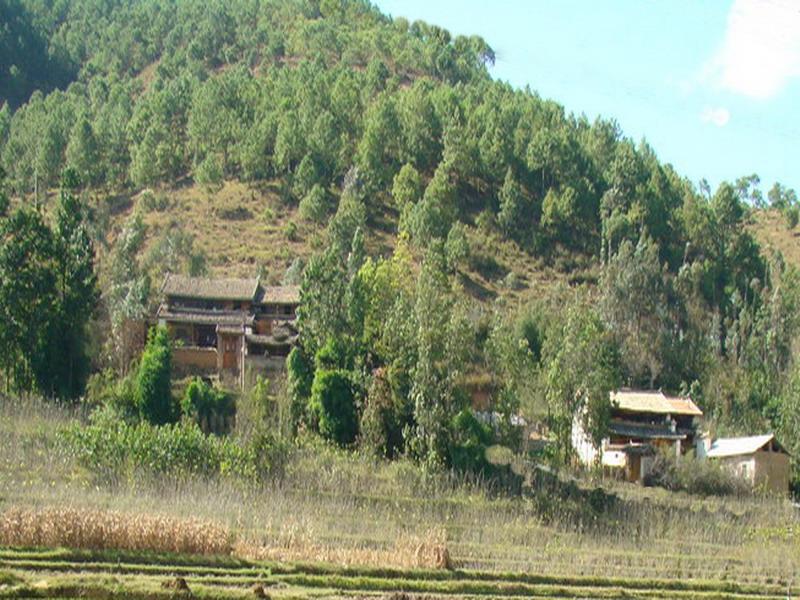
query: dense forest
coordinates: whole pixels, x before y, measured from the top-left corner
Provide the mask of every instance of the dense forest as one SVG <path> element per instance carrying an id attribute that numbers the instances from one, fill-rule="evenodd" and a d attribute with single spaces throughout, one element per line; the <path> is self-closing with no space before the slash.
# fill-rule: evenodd
<path id="1" fill-rule="evenodd" d="M 653 148 L 625 137 L 615 121 L 570 115 L 556 103 L 489 77 L 495 53 L 481 37 L 455 36 L 431 24 L 389 18 L 363 0 L 75 0 L 68 2 L 0 0 L 0 160 L 3 176 L 0 266 L 0 336 L 7 351 L 0 364 L 6 389 L 63 397 L 80 397 L 91 369 L 129 373 L 124 359 L 124 320 L 147 314 L 157 287 L 151 279 L 168 269 L 203 272 L 203 258 L 186 238 L 172 237 L 163 252 L 141 257 L 143 224 L 135 213 L 112 238 L 97 206 L 79 206 L 79 199 L 197 184 L 212 193 L 228 181 L 277 184 L 282 202 L 326 237 L 306 264 L 296 263 L 286 277 L 302 283 L 301 344 L 289 357 L 287 394 L 293 429 L 307 427 L 342 445 L 360 444 L 388 457 L 404 453 L 434 464 L 476 465 L 486 444 L 515 444 L 510 414 L 546 421 L 557 441 L 557 458 L 569 459 L 569 425 L 580 410 L 599 440 L 609 411 L 608 390 L 623 385 L 690 393 L 718 432 L 752 434 L 774 429 L 798 457 L 800 424 L 800 372 L 797 269 L 778 254 L 764 252 L 746 226 L 753 212 L 769 206 L 784 213 L 790 228 L 798 224 L 797 194 L 776 183 L 764 199 L 754 175 L 717 187 L 693 183 L 659 160 Z M 493 271 L 492 244 L 514 243 L 525 260 L 538 261 L 573 277 L 522 302 L 478 300 L 466 290 L 468 271 Z M 493 409 L 504 417 L 497 432 L 479 423 L 466 408 L 475 385 L 489 389 Z M 85 267 L 93 245 L 108 245 L 100 295 Z M 375 232 L 390 231 L 391 251 L 373 252 Z M 501 284 L 510 290 L 526 285 L 508 271 Z M 47 190 L 62 188 L 58 206 L 50 206 Z M 67 330 L 46 326 L 46 313 Z M 59 353 L 61 339 L 70 339 L 69 353 Z M 19 285 L 22 265 L 30 286 Z"/>

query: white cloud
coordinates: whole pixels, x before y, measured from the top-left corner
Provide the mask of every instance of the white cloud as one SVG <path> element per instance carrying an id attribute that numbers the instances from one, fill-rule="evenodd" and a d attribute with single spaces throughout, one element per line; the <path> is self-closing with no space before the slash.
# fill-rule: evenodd
<path id="1" fill-rule="evenodd" d="M 728 109 L 723 107 L 714 108 L 710 107 L 706 107 L 701 114 L 701 120 L 706 123 L 711 123 L 718 127 L 724 127 L 730 121 L 730 113 Z"/>
<path id="2" fill-rule="evenodd" d="M 779 93 L 789 80 L 800 75 L 800 3 L 795 0 L 735 0 L 728 17 L 726 34 L 721 47 L 705 67 L 702 78 L 724 89 L 756 99 L 768 99 Z"/>

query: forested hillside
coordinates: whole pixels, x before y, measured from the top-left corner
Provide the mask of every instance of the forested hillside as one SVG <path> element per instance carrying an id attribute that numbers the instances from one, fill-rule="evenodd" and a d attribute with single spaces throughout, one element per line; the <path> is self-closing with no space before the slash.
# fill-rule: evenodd
<path id="1" fill-rule="evenodd" d="M 800 426 L 800 364 L 797 360 L 799 284 L 796 268 L 777 252 L 762 250 L 750 226 L 762 203 L 754 176 L 711 189 L 694 184 L 660 161 L 653 147 L 627 139 L 613 119 L 589 121 L 534 93 L 493 80 L 488 73 L 495 54 L 481 37 L 455 37 L 435 25 L 389 18 L 362 0 L 75 0 L 71 2 L 0 0 L 0 162 L 10 206 L 4 209 L 3 244 L 10 249 L 27 237 L 21 214 L 54 212 L 50 198 L 66 167 L 77 173 L 88 213 L 86 226 L 98 251 L 102 295 L 86 348 L 94 369 L 116 366 L 123 320 L 147 314 L 164 271 L 225 271 L 303 283 L 301 346 L 289 359 L 289 394 L 295 417 L 340 444 L 362 443 L 389 457 L 404 452 L 435 462 L 469 463 L 490 435 L 462 411 L 476 386 L 488 391 L 494 410 L 546 420 L 566 459 L 572 418 L 586 404 L 586 418 L 599 437 L 608 414 L 608 390 L 621 384 L 691 393 L 719 432 L 778 432 L 797 457 Z M 16 376 L 18 363 L 30 363 L 24 333 L 6 332 L 9 358 L 3 370 L 7 386 L 49 392 L 78 388 Z M 798 223 L 795 192 L 775 185 L 768 202 L 785 215 L 791 229 Z M 14 289 L 1 283 L 0 316 L 9 315 Z M 8 251 L 0 268 L 4 283 L 14 276 Z"/>

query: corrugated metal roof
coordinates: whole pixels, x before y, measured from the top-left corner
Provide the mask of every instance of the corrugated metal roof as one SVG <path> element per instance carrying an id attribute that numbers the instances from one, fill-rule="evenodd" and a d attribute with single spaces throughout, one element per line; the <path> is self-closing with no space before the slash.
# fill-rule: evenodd
<path id="1" fill-rule="evenodd" d="M 719 438 L 714 441 L 706 454 L 708 458 L 718 458 L 751 454 L 761 449 L 774 438 L 774 434 L 764 434 L 766 435 L 732 438 Z"/>
<path id="2" fill-rule="evenodd" d="M 618 409 L 630 412 L 660 414 L 702 416 L 702 412 L 690 398 L 673 397 L 667 396 L 660 391 L 632 390 L 621 390 L 611 393 L 611 400 Z"/>
<path id="3" fill-rule="evenodd" d="M 254 299 L 258 290 L 259 280 L 250 278 L 243 279 L 233 278 L 215 278 L 189 277 L 181 275 L 167 274 L 162 289 L 162 294 L 168 296 L 220 300 L 234 300 L 245 301 Z"/>

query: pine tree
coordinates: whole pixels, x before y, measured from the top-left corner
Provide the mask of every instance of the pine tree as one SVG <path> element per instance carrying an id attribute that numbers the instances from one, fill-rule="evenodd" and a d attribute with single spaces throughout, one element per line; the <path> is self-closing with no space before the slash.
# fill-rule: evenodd
<path id="1" fill-rule="evenodd" d="M 83 183 L 91 184 L 96 181 L 98 174 L 99 154 L 97 141 L 94 135 L 92 127 L 85 114 L 76 121 L 71 131 L 69 140 L 66 150 L 66 156 L 68 164 L 77 171 Z"/>
<path id="2" fill-rule="evenodd" d="M 96 275 L 94 269 L 94 249 L 86 224 L 85 212 L 74 192 L 81 183 L 75 171 L 69 168 L 63 175 L 61 192 L 57 207 L 53 234 L 54 248 L 53 262 L 56 285 L 55 305 L 53 311 L 56 319 L 50 341 L 51 364 L 48 372 L 51 393 L 61 398 L 75 398 L 82 392 L 89 370 L 89 360 L 86 349 L 87 328 L 99 298 Z"/>

